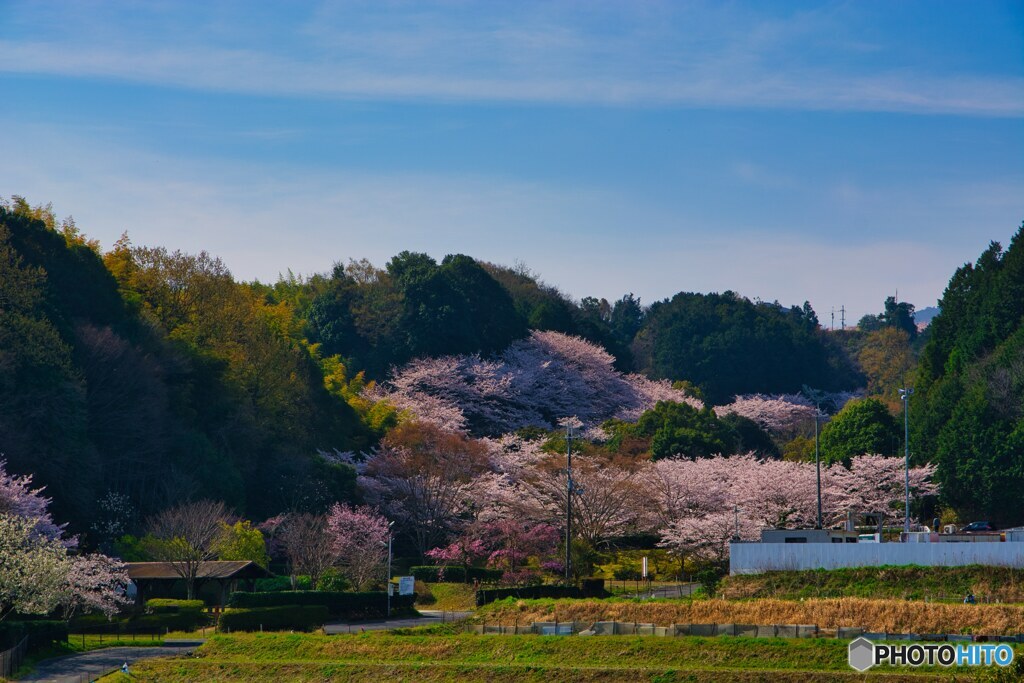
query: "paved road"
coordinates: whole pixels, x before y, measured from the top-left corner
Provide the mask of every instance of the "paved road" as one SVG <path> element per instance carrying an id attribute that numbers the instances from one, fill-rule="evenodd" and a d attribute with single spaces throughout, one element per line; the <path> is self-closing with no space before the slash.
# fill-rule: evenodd
<path id="1" fill-rule="evenodd" d="M 87 683 L 120 668 L 126 661 L 131 668 L 133 663 L 140 659 L 181 655 L 193 651 L 201 642 L 154 647 L 115 647 L 95 650 L 40 662 L 32 673 L 19 680 L 40 683 Z"/>
<path id="2" fill-rule="evenodd" d="M 367 630 L 389 630 L 397 628 L 404 628 L 425 626 L 464 619 L 474 614 L 468 611 L 450 611 L 418 610 L 422 616 L 365 622 L 338 622 L 324 625 L 325 634 L 332 635 L 351 633 L 357 633 Z"/>
<path id="3" fill-rule="evenodd" d="M 660 586 L 649 592 L 642 594 L 641 597 L 650 598 L 675 598 L 689 596 L 693 594 L 700 584 L 696 583 L 683 583 L 678 585 Z"/>

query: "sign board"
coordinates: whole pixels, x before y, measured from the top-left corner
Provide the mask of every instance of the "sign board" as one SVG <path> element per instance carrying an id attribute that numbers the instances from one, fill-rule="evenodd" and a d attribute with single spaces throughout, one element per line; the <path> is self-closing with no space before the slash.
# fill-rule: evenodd
<path id="1" fill-rule="evenodd" d="M 399 578 L 399 595 L 414 595 L 414 576 L 404 576 Z"/>
<path id="2" fill-rule="evenodd" d="M 393 582 L 389 581 L 387 585 L 387 593 L 389 597 L 394 595 L 394 591 L 395 585 Z"/>

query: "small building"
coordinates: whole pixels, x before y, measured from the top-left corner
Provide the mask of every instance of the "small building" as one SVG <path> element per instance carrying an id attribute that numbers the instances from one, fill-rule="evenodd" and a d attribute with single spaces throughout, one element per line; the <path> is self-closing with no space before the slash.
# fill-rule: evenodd
<path id="1" fill-rule="evenodd" d="M 764 529 L 761 533 L 761 543 L 857 543 L 859 534 L 855 531 L 832 529 Z"/>
<path id="2" fill-rule="evenodd" d="M 226 603 L 227 595 L 242 588 L 249 591 L 254 591 L 256 579 L 273 577 L 271 573 L 253 561 L 206 561 L 200 563 L 195 582 L 195 594 L 200 595 L 201 588 L 214 584 L 217 592 L 212 596 L 220 606 Z M 127 564 L 127 571 L 135 590 L 134 597 L 137 604 L 144 604 L 145 600 L 161 597 L 185 597 L 185 581 L 172 562 L 136 562 Z M 133 592 L 129 589 L 130 597 Z"/>

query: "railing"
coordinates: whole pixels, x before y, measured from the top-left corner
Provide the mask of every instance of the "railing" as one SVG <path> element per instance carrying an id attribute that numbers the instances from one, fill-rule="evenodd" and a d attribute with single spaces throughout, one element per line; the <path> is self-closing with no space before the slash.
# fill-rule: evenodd
<path id="1" fill-rule="evenodd" d="M 11 677 L 20 668 L 25 656 L 28 644 L 28 636 L 26 636 L 16 645 L 10 649 L 0 652 L 0 676 L 7 677 Z"/>

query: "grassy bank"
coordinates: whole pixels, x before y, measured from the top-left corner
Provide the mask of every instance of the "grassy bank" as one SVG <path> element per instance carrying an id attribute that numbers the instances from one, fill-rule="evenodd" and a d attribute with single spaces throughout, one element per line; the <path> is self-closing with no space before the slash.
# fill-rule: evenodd
<path id="1" fill-rule="evenodd" d="M 730 599 L 757 598 L 790 599 L 844 597 L 885 598 L 922 600 L 926 599 L 960 601 L 969 593 L 998 602 L 1024 603 L 1024 570 L 998 567 L 978 566 L 956 567 L 930 567 L 907 566 L 903 567 L 871 567 L 831 570 L 776 571 L 753 575 L 729 576 L 722 583 L 718 591 Z"/>
<path id="2" fill-rule="evenodd" d="M 403 635 L 368 633 L 359 635 L 329 637 L 312 635 L 260 634 L 216 636 L 198 651 L 196 659 L 150 660 L 134 665 L 131 681 L 321 681 L 325 680 L 506 681 L 609 681 L 630 680 L 667 681 L 816 681 L 864 679 L 846 666 L 846 643 L 831 640 L 729 639 L 626 637 L 568 637 L 441 635 Z M 949 672 L 890 672 L 886 680 L 949 680 Z M 127 680 L 113 675 L 110 681 Z"/>
<path id="3" fill-rule="evenodd" d="M 458 583 L 418 583 L 417 588 L 417 596 L 416 607 L 431 610 L 462 611 L 471 611 L 476 608 L 475 599 L 475 589 L 472 584 Z"/>
<path id="4" fill-rule="evenodd" d="M 528 624 L 535 621 L 575 621 L 588 622 L 612 620 L 667 625 L 679 623 L 804 624 L 816 624 L 825 630 L 845 626 L 862 627 L 870 631 L 913 633 L 954 633 L 1015 634 L 1024 632 L 1024 607 L 1013 605 L 972 605 L 849 598 L 811 599 L 801 601 L 766 599 L 736 601 L 708 600 L 601 601 L 597 600 L 506 600 L 493 603 L 479 610 L 474 618 L 475 622 L 493 624 Z"/>

